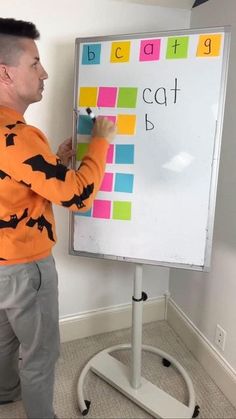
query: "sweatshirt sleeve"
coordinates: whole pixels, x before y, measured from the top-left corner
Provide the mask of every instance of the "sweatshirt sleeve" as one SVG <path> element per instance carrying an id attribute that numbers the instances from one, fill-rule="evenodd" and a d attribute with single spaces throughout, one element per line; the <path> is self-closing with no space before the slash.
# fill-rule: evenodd
<path id="1" fill-rule="evenodd" d="M 90 208 L 101 183 L 104 173 L 107 153 L 109 144 L 105 138 L 93 138 L 89 146 L 87 154 L 83 159 L 78 170 L 72 170 L 61 164 L 58 156 L 52 153 L 46 138 L 38 129 L 30 126 L 22 127 L 14 138 L 13 144 L 5 148 L 4 152 L 4 160 L 6 167 L 6 173 L 12 177 L 16 182 L 22 182 L 31 188 L 31 190 L 40 195 L 52 203 L 66 207 L 72 211 L 86 211 Z"/>

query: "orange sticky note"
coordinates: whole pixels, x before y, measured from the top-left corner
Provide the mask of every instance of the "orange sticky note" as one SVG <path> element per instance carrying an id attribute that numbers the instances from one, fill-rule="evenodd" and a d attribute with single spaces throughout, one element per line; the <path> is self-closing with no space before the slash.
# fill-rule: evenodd
<path id="1" fill-rule="evenodd" d="M 220 51 L 222 36 L 221 34 L 210 34 L 206 35 L 200 35 L 199 37 L 199 41 L 197 49 L 197 53 L 196 56 L 201 57 L 209 57 L 218 56 L 220 55 Z"/>
<path id="2" fill-rule="evenodd" d="M 78 106 L 81 107 L 96 107 L 97 101 L 97 96 L 98 88 L 96 87 L 81 87 L 80 90 L 79 95 Z"/>
<path id="3" fill-rule="evenodd" d="M 122 115 L 118 115 L 117 118 L 117 134 L 126 135 L 133 135 L 135 134 L 136 122 L 136 115 L 129 115 L 126 114 Z"/>
<path id="4" fill-rule="evenodd" d="M 130 53 L 130 41 L 124 41 L 122 42 L 112 42 L 111 50 L 111 54 L 110 61 L 112 63 L 124 62 L 128 62 L 129 61 Z"/>

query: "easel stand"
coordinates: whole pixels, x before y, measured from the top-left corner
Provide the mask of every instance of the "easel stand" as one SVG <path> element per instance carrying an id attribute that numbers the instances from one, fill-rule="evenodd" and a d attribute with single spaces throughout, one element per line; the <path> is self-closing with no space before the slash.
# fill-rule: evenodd
<path id="1" fill-rule="evenodd" d="M 134 283 L 134 294 L 132 304 L 132 345 L 128 344 L 117 345 L 106 349 L 95 355 L 86 365 L 83 369 L 78 382 L 78 401 L 81 412 L 84 416 L 89 412 L 90 401 L 84 400 L 83 393 L 83 385 L 86 375 L 90 369 L 96 374 L 125 395 L 142 408 L 155 417 L 179 419 L 196 417 L 199 412 L 199 407 L 195 405 L 195 395 L 191 379 L 181 365 L 174 358 L 162 351 L 153 347 L 142 344 L 142 302 L 148 298 L 142 290 L 142 281 L 143 265 L 136 265 L 136 269 Z M 168 366 L 172 363 L 184 378 L 189 394 L 189 402 L 187 406 L 177 400 L 141 376 L 141 358 L 142 350 L 149 351 L 162 357 L 163 361 L 163 365 Z M 115 351 L 122 350 L 132 349 L 132 361 L 131 370 L 122 363 L 109 354 Z"/>

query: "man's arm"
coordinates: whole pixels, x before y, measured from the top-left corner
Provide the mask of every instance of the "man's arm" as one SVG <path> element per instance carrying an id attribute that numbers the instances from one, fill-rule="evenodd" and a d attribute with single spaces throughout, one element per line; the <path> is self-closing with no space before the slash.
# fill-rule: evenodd
<path id="1" fill-rule="evenodd" d="M 4 148 L 1 160 L 6 173 L 18 182 L 23 182 L 29 185 L 34 192 L 55 204 L 64 206 L 72 211 L 76 211 L 80 210 L 85 211 L 90 208 L 101 183 L 104 173 L 109 142 L 113 140 L 116 132 L 116 128 L 113 123 L 105 118 L 97 118 L 93 131 L 87 154 L 84 157 L 78 170 L 67 169 L 64 165 L 60 163 L 58 156 L 52 153 L 45 137 L 40 131 L 33 127 L 27 126 L 22 126 L 14 140 L 14 146 Z"/>

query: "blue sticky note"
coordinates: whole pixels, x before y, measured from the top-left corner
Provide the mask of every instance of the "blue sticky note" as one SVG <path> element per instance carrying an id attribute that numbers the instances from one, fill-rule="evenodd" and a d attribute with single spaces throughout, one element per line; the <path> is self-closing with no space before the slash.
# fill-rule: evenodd
<path id="1" fill-rule="evenodd" d="M 134 145 L 130 145 L 130 144 L 128 145 L 116 145 L 115 150 L 115 163 L 118 164 L 133 164 L 134 162 Z"/>
<path id="2" fill-rule="evenodd" d="M 93 122 L 89 115 L 79 115 L 79 118 L 77 122 L 77 133 L 83 135 L 91 135 L 91 134 L 93 127 Z"/>
<path id="3" fill-rule="evenodd" d="M 81 216 L 90 217 L 92 213 L 92 209 L 89 210 L 85 212 L 76 212 L 75 215 L 77 216 Z"/>
<path id="4" fill-rule="evenodd" d="M 133 174 L 117 173 L 116 172 L 115 179 L 115 184 L 114 191 L 117 192 L 121 192 L 132 193 L 133 191 L 133 186 L 134 176 Z"/>
<path id="5" fill-rule="evenodd" d="M 83 45 L 82 62 L 83 65 L 100 64 L 101 46 L 101 44 L 85 44 L 87 45 Z"/>

